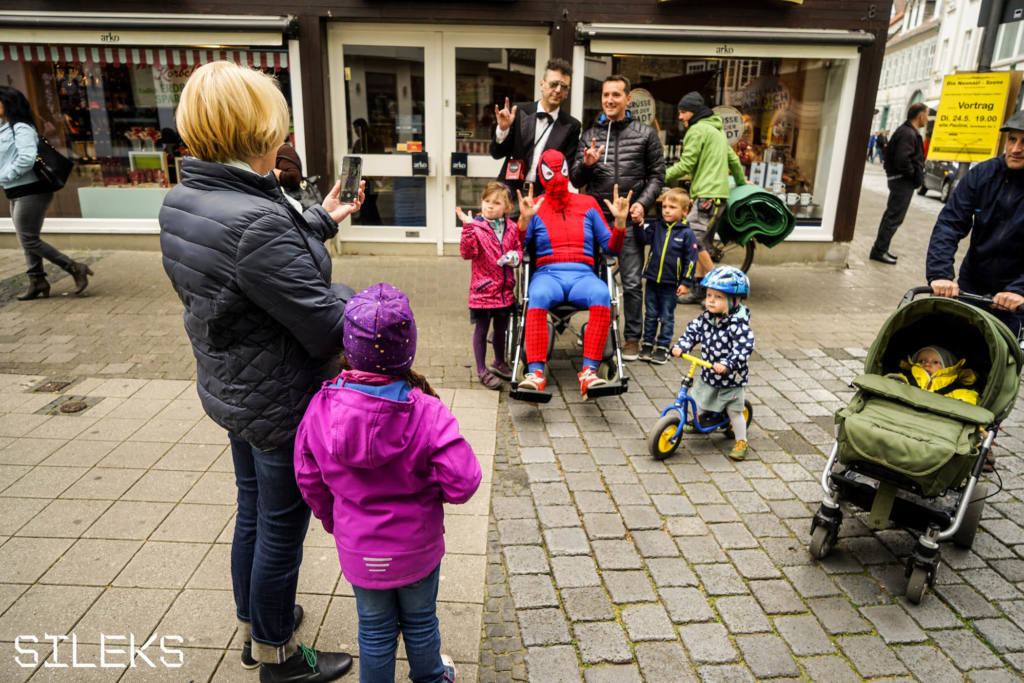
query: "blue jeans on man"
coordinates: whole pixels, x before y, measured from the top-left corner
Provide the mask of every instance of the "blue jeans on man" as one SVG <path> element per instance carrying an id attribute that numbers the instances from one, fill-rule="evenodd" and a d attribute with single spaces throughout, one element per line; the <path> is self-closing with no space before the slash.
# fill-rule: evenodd
<path id="1" fill-rule="evenodd" d="M 645 307 L 643 343 L 660 347 L 669 348 L 673 340 L 674 328 L 674 310 L 677 303 L 676 290 L 676 284 L 662 284 L 647 280 L 644 299 Z"/>
<path id="2" fill-rule="evenodd" d="M 238 621 L 250 624 L 254 658 L 260 661 L 268 661 L 276 656 L 276 663 L 283 663 L 298 645 L 291 642 L 294 632 L 294 606 L 303 544 L 311 513 L 295 482 L 292 447 L 288 446 L 262 451 L 239 437 L 229 434 L 235 473 L 238 508 L 231 551 L 231 573 Z"/>
<path id="3" fill-rule="evenodd" d="M 440 683 L 443 679 L 444 670 L 440 653 L 440 636 L 436 608 L 440 568 L 439 564 L 430 574 L 416 582 L 394 589 L 369 589 L 353 586 L 358 619 L 359 675 L 360 683 L 393 683 L 395 679 L 395 657 L 400 632 L 402 636 L 410 669 L 409 678 L 416 683 Z"/>

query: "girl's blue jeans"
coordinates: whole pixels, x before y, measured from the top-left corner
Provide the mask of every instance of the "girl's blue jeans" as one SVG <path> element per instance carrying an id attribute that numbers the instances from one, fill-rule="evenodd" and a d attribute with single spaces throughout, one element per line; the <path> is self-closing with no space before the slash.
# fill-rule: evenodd
<path id="1" fill-rule="evenodd" d="M 395 659 L 399 633 L 403 636 L 410 669 L 410 679 L 415 683 L 439 683 L 444 675 L 440 652 L 440 635 L 436 609 L 440 564 L 431 573 L 419 581 L 394 589 L 369 589 L 353 586 L 358 618 L 359 674 L 360 683 L 393 683 L 395 679 Z"/>
<path id="2" fill-rule="evenodd" d="M 294 632 L 294 607 L 303 543 L 311 512 L 301 495 L 295 480 L 292 448 L 284 447 L 263 451 L 236 436 L 229 434 L 236 480 L 238 509 L 231 551 L 231 572 L 237 617 L 240 621 L 250 623 L 254 657 L 259 661 L 282 662 L 291 653 L 285 652 Z"/>

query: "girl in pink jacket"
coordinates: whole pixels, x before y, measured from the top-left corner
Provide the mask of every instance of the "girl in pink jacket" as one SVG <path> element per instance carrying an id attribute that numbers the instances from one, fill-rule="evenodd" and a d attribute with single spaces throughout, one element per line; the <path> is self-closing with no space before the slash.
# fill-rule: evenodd
<path id="1" fill-rule="evenodd" d="M 519 233 L 515 223 L 506 217 L 512 207 L 508 189 L 499 182 L 489 182 L 483 191 L 480 212 L 475 218 L 464 214 L 457 207 L 457 213 L 463 224 L 460 246 L 461 257 L 472 261 L 469 298 L 470 320 L 474 323 L 473 346 L 479 379 L 486 387 L 497 390 L 501 385 L 501 379 L 511 380 L 511 372 L 504 355 L 504 343 L 511 306 L 514 302 L 515 267 L 522 261 L 522 248 Z M 493 321 L 492 344 L 496 359 L 489 369 L 486 365 L 486 344 L 488 329 Z"/>
<path id="2" fill-rule="evenodd" d="M 359 671 L 361 683 L 393 682 L 398 635 L 402 632 L 412 680 L 438 683 L 456 680 L 452 659 L 441 655 L 436 605 L 441 561 L 444 554 L 443 503 L 462 504 L 470 499 L 481 482 L 481 468 L 471 447 L 461 435 L 457 421 L 423 377 L 411 370 L 416 346 L 416 324 L 405 294 L 382 282 L 350 298 L 345 309 L 344 343 L 347 368 L 335 380 L 326 382 L 310 403 L 296 435 L 294 458 L 296 480 L 303 497 L 326 530 L 334 535 L 344 576 L 353 586 L 358 617 Z"/>

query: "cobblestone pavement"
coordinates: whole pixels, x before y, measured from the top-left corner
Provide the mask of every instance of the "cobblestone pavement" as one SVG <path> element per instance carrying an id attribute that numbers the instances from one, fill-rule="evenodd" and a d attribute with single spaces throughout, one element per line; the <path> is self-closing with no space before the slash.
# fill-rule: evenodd
<path id="1" fill-rule="evenodd" d="M 753 265 L 751 306 L 757 342 L 748 397 L 754 404 L 750 458 L 733 464 L 722 436 L 690 436 L 671 459 L 656 463 L 646 453 L 645 434 L 677 389 L 682 365 L 629 364 L 630 391 L 622 396 L 581 403 L 574 379 L 579 350 L 561 338 L 553 360 L 552 402 L 539 408 L 479 389 L 472 368 L 465 300 L 469 268 L 458 258 L 348 257 L 335 261 L 335 277 L 358 288 L 385 278 L 410 294 L 421 332 L 416 366 L 442 389 L 492 474 L 470 505 L 450 511 L 441 611 L 442 636 L 460 664 L 460 680 L 632 681 L 903 678 L 925 680 L 1019 680 L 1024 664 L 1024 452 L 1021 407 L 1004 424 L 997 448 L 1004 490 L 989 500 L 973 550 L 945 549 L 936 589 L 917 607 L 905 602 L 901 559 L 911 549 L 907 534 L 868 534 L 862 518 L 848 516 L 838 548 L 825 562 L 812 561 L 806 550 L 810 519 L 821 497 L 817 480 L 832 438 L 832 412 L 853 395 L 848 386 L 878 328 L 907 288 L 922 283 L 925 242 L 940 205 L 933 197 L 917 197 L 892 247 L 903 258 L 894 268 L 865 259 L 886 198 L 879 169 L 868 168 L 849 268 Z M 204 625 L 187 644 L 187 669 L 163 673 L 168 680 L 256 680 L 239 667 L 226 565 L 234 489 L 223 435 L 202 415 L 194 394 L 194 359 L 181 327 L 180 305 L 167 284 L 157 254 L 119 251 L 78 253 L 96 272 L 86 298 L 67 297 L 70 279 L 56 279 L 51 299 L 25 303 L 11 301 L 23 281 L 21 253 L 0 250 L 0 444 L 0 680 L 147 680 L 160 677 L 147 669 L 20 669 L 13 664 L 15 634 L 30 633 L 147 633 Z M 308 537 L 299 591 L 310 615 L 299 634 L 320 647 L 355 646 L 352 593 L 340 576 L 330 539 L 314 524 Z M 76 417 L 36 414 L 54 397 L 25 392 L 31 383 L 56 376 L 76 380 L 62 395 L 80 395 L 91 406 Z M 96 637 L 79 645 L 79 661 L 98 662 Z M 680 329 L 699 309 L 681 306 L 676 314 Z"/>

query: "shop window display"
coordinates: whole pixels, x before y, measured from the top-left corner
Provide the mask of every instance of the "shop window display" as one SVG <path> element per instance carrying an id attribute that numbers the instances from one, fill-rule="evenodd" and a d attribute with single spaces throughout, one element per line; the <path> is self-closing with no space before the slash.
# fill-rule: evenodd
<path id="1" fill-rule="evenodd" d="M 24 92 L 33 108 L 41 134 L 76 163 L 65 188 L 57 192 L 49 215 L 60 218 L 111 219 L 155 219 L 167 190 L 178 182 L 181 161 L 188 152 L 175 128 L 174 115 L 180 92 L 191 73 L 204 63 L 220 60 L 234 61 L 274 74 L 290 104 L 290 86 L 287 54 L 283 51 L 210 50 L 187 48 L 117 48 L 39 45 L 0 45 L 0 81 Z M 9 217 L 9 207 L 2 203 L 0 216 Z"/>
<path id="2" fill-rule="evenodd" d="M 616 72 L 628 77 L 633 87 L 631 108 L 635 115 L 658 131 L 665 149 L 668 166 L 678 160 L 682 150 L 684 130 L 677 117 L 677 103 L 684 93 L 697 90 L 722 118 L 725 133 L 744 166 L 747 179 L 781 196 L 802 224 L 820 224 L 836 132 L 839 92 L 846 70 L 845 62 L 800 58 L 734 58 L 670 57 L 643 55 L 587 56 L 583 119 L 585 128 L 601 113 L 600 93 L 603 77 Z"/>

